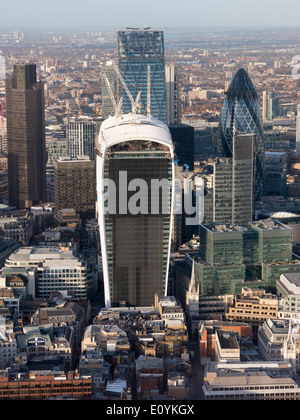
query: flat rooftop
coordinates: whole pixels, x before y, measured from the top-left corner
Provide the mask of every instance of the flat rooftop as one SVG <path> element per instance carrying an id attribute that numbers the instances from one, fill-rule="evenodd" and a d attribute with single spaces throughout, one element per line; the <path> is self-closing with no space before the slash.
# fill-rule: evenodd
<path id="1" fill-rule="evenodd" d="M 254 222 L 253 222 L 250 224 L 262 230 L 274 230 L 276 229 L 281 230 L 292 229 L 278 221 L 270 219 L 264 219 L 266 220 L 261 220 Z"/>
<path id="2" fill-rule="evenodd" d="M 240 232 L 240 228 L 230 223 L 213 223 L 205 225 L 207 224 L 202 225 L 203 227 L 212 232 L 220 233 L 225 232 Z"/>
<path id="3" fill-rule="evenodd" d="M 279 282 L 284 289 L 290 294 L 296 295 L 300 295 L 300 273 L 288 273 L 286 274 L 282 274 L 280 277 Z"/>
<path id="4" fill-rule="evenodd" d="M 267 323 L 273 334 L 288 334 L 289 330 L 289 320 L 287 319 L 269 319 L 268 318 Z"/>
<path id="5" fill-rule="evenodd" d="M 65 258 L 71 259 L 75 257 L 72 251 L 64 251 L 57 247 L 21 247 L 12 253 L 9 258 L 10 261 L 41 261 L 47 259 L 67 259 Z"/>
<path id="6" fill-rule="evenodd" d="M 256 386 L 287 386 L 290 388 L 298 389 L 299 385 L 293 376 L 289 365 L 282 366 L 265 362 L 260 363 L 256 362 L 252 363 L 247 362 L 247 366 L 245 363 L 222 363 L 210 362 L 205 370 L 208 372 L 214 372 L 216 375 L 209 381 L 210 385 L 215 387 L 217 386 L 227 388 L 233 387 Z"/>
<path id="7" fill-rule="evenodd" d="M 237 342 L 236 336 L 232 331 L 218 330 L 217 329 L 217 333 L 219 340 L 220 345 L 222 349 L 237 349 L 239 348 L 238 341 Z"/>

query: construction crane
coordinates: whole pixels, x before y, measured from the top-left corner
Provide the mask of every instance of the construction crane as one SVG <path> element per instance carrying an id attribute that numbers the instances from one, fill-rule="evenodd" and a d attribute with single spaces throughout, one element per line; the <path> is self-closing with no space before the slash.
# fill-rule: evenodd
<path id="1" fill-rule="evenodd" d="M 117 103 L 114 96 L 111 86 L 108 79 L 106 75 L 104 75 L 104 79 L 108 89 L 110 98 L 113 104 L 114 109 L 116 117 L 117 116 L 119 116 L 121 114 L 122 108 L 123 99 L 122 96 L 118 104 Z"/>
<path id="2" fill-rule="evenodd" d="M 119 69 L 115 63 L 113 63 L 114 70 L 118 77 L 131 103 L 132 111 L 133 115 L 140 111 L 141 105 L 141 92 L 139 91 L 135 100 L 134 100 L 132 95 L 129 90 L 123 78 Z M 107 86 L 112 103 L 115 111 L 115 115 L 120 115 L 122 110 L 123 100 L 123 95 L 117 105 L 117 103 L 109 81 L 106 75 L 102 75 Z M 150 94 L 151 90 L 151 69 L 149 64 L 147 67 L 147 116 L 150 117 L 151 107 L 151 103 L 150 105 L 151 98 Z"/>
<path id="3" fill-rule="evenodd" d="M 149 118 L 151 114 L 151 67 L 149 64 L 147 67 L 147 117 Z"/>
<path id="4" fill-rule="evenodd" d="M 116 64 L 117 63 L 113 63 L 114 69 L 125 91 L 131 103 L 132 111 L 133 114 L 136 114 L 137 111 L 140 107 L 140 97 L 141 95 L 139 91 L 136 100 L 134 100 L 123 78 L 119 69 Z"/>

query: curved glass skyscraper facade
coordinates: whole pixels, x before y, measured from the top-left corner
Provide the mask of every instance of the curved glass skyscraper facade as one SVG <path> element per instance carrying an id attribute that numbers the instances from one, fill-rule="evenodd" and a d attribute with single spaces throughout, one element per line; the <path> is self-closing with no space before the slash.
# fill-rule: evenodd
<path id="1" fill-rule="evenodd" d="M 261 112 L 257 94 L 249 75 L 245 69 L 239 69 L 234 76 L 227 91 L 221 114 L 219 154 L 228 157 L 232 157 L 233 151 L 233 140 L 234 132 L 237 131 L 248 134 L 253 133 L 256 135 L 255 146 L 254 166 L 255 170 L 254 195 L 256 200 L 260 199 L 263 187 L 263 171 L 264 153 L 263 126 Z"/>

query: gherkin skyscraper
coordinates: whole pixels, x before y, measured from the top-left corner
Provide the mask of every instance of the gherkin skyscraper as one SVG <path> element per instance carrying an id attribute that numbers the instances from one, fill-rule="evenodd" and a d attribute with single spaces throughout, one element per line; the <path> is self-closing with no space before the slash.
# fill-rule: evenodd
<path id="1" fill-rule="evenodd" d="M 233 78 L 227 91 L 223 106 L 221 115 L 220 130 L 219 155 L 231 158 L 233 153 L 233 138 L 235 130 L 246 134 L 255 133 L 254 162 L 254 197 L 256 201 L 261 198 L 263 187 L 263 173 L 264 151 L 263 128 L 262 117 L 257 94 L 252 82 L 246 70 L 241 68 L 236 73 Z"/>

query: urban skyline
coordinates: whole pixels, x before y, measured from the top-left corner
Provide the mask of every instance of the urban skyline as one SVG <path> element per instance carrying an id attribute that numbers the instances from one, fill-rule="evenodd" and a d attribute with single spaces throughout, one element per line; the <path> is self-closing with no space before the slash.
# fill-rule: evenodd
<path id="1" fill-rule="evenodd" d="M 170 31 L 165 23 L 157 31 L 145 22 L 135 28 L 119 7 L 125 29 L 115 20 L 116 29 L 107 29 L 99 23 L 94 31 L 91 13 L 89 30 L 47 30 L 0 30 L 0 54 L 7 68 L 0 78 L 0 400 L 98 400 L 104 413 L 125 414 L 125 409 L 135 408 L 137 413 L 198 414 L 203 411 L 202 402 L 225 400 L 300 400 L 300 201 L 299 112 L 300 95 L 300 29 L 291 26 L 280 29 L 274 17 L 289 6 L 274 2 L 258 6 L 256 0 L 247 14 L 238 2 L 228 2 L 211 11 L 208 4 L 189 2 L 184 7 L 195 15 L 204 8 L 217 25 L 221 15 L 226 27 L 192 30 L 193 18 L 187 31 L 182 26 Z M 16 175 L 31 188 L 39 180 L 45 180 L 42 199 L 28 198 L 16 204 L 9 193 Z M 243 24 L 255 15 L 271 21 L 277 29 L 229 29 L 231 20 Z M 161 19 L 170 21 L 183 7 L 160 4 Z M 29 26 L 28 10 L 38 22 L 38 13 L 30 1 L 23 15 Z M 86 14 L 96 10 L 88 0 L 80 16 L 86 24 Z M 69 6 L 66 21 L 76 25 L 76 12 Z M 23 183 L 14 183 L 14 195 L 23 194 Z M 103 20 L 110 7 L 101 4 Z M 38 155 L 36 169 L 29 159 Z M 52 8 L 46 16 L 51 21 Z M 15 169 L 14 160 L 22 163 Z"/>
<path id="2" fill-rule="evenodd" d="M 118 0 L 112 5 L 107 3 L 103 5 L 95 0 L 87 0 L 84 9 L 79 1 L 71 2 L 67 0 L 61 2 L 54 0 L 50 9 L 47 5 L 42 5 L 35 0 L 31 0 L 25 4 L 20 0 L 16 0 L 13 5 L 9 3 L 3 4 L 0 20 L 1 27 L 13 29 L 39 29 L 47 27 L 51 29 L 74 29 L 93 30 L 98 27 L 117 29 L 123 29 L 127 26 L 131 27 L 154 26 L 158 29 L 163 29 L 181 27 L 207 28 L 212 27 L 216 28 L 239 27 L 276 27 L 298 27 L 297 14 L 298 5 L 296 0 L 289 0 L 285 2 L 266 0 L 262 2 L 254 0 L 246 13 L 244 3 L 234 0 L 228 0 L 224 2 L 220 0 L 215 1 L 212 5 L 204 1 L 188 0 L 183 7 L 182 3 L 178 0 L 171 2 L 161 2 L 154 0 L 145 15 L 145 10 L 137 0 L 130 0 L 126 3 Z M 60 14 L 56 13 L 59 9 Z"/>

